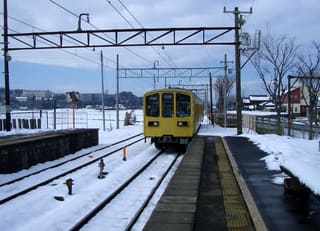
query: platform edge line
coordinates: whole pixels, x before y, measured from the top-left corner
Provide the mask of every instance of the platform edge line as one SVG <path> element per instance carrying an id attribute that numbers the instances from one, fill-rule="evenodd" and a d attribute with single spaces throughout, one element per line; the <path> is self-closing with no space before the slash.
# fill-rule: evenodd
<path id="1" fill-rule="evenodd" d="M 240 171 L 236 162 L 233 157 L 232 153 L 224 137 L 221 137 L 223 144 L 229 160 L 231 164 L 234 174 L 239 186 L 243 196 L 244 200 L 245 200 L 250 214 L 255 227 L 257 231 L 268 231 L 268 230 L 260 213 L 249 190 L 243 178 L 240 173 Z"/>

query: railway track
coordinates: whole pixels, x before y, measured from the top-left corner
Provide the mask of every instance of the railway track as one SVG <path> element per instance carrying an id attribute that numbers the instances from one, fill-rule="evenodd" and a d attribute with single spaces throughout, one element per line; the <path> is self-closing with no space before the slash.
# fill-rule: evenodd
<path id="1" fill-rule="evenodd" d="M 116 204 L 120 201 L 125 200 L 127 194 L 131 194 L 131 201 L 132 199 L 132 191 L 138 189 L 134 182 L 147 178 L 143 174 L 154 164 L 161 158 L 165 158 L 163 152 L 165 151 L 161 151 L 157 154 L 140 168 L 138 171 L 116 188 L 111 194 L 106 197 L 95 207 L 81 218 L 77 223 L 72 226 L 69 230 L 74 231 L 82 229 L 86 230 L 90 230 L 100 223 L 99 219 L 103 219 L 104 223 L 109 220 L 105 218 L 109 215 L 113 216 L 112 208 L 117 206 L 108 205 L 112 203 Z M 150 189 L 148 193 L 142 196 L 141 196 L 140 192 L 138 196 L 139 204 L 135 206 L 135 211 L 128 215 L 128 213 L 124 214 L 120 220 L 125 220 L 125 222 L 120 225 L 121 221 L 117 222 L 111 222 L 114 224 L 104 224 L 104 227 L 108 227 L 108 225 L 114 225 L 118 226 L 119 230 L 129 230 L 133 227 L 140 216 L 141 215 L 167 175 L 173 168 L 173 167 L 177 162 L 180 153 L 175 155 L 173 159 L 166 167 L 161 173 L 157 180 Z M 144 196 L 143 200 L 140 198 Z"/>
<path id="2" fill-rule="evenodd" d="M 0 183 L 0 187 L 14 183 L 31 176 L 34 175 L 38 174 L 45 171 L 49 169 L 58 167 L 67 163 L 81 158 L 85 156 L 87 156 L 95 152 L 103 150 L 114 146 L 130 140 L 143 135 L 143 133 L 139 133 L 139 134 L 133 136 L 111 144 L 102 146 L 103 147 L 96 148 L 85 153 L 75 157 L 61 162 L 48 167 L 43 168 L 37 171 L 16 178 L 3 183 Z"/>
<path id="3" fill-rule="evenodd" d="M 133 213 L 125 219 L 126 223 L 125 228 L 120 230 L 130 229 L 139 217 L 141 212 L 145 211 L 141 219 L 138 220 L 138 224 L 142 226 L 145 216 L 146 211 L 151 210 L 160 194 L 164 190 L 174 171 L 170 171 L 170 166 L 174 165 L 173 169 L 176 169 L 181 157 L 173 165 L 173 160 L 177 158 L 177 152 L 160 154 L 152 145 L 140 142 L 127 149 L 128 156 L 127 161 L 123 161 L 120 155 L 112 155 L 104 160 L 111 160 L 106 163 L 108 174 L 102 179 L 98 179 L 97 175 L 98 169 L 95 165 L 89 166 L 64 177 L 56 180 L 27 194 L 19 196 L 15 199 L 1 205 L 0 216 L 0 227 L 6 227 L 15 230 L 34 230 L 34 228 L 42 230 L 77 230 L 80 224 L 85 230 L 93 224 L 95 227 L 95 219 L 100 217 L 106 211 L 116 216 L 121 208 L 120 214 L 129 210 Z M 70 177 L 74 178 L 74 184 L 72 195 L 68 194 L 66 188 L 63 183 L 63 180 Z M 88 218 L 98 211 L 101 207 L 105 207 L 96 216 L 87 223 L 83 218 Z M 114 222 L 111 217 L 106 227 L 121 222 Z M 157 196 L 151 199 L 151 203 L 149 203 L 151 196 L 155 191 Z M 56 196 L 63 198 L 63 200 L 56 200 Z M 130 210 L 134 205 L 136 206 L 134 211 Z M 161 183 L 160 190 L 157 189 Z M 122 154 L 121 150 L 118 154 Z M 168 173 L 168 177 L 164 177 Z M 106 203 L 106 207 L 102 206 Z"/>
<path id="4" fill-rule="evenodd" d="M 21 181 L 30 177 L 35 177 L 41 173 L 59 167 L 76 160 L 94 154 L 92 153 L 102 152 L 104 153 L 98 155 L 91 160 L 87 160 L 81 164 L 63 171 L 49 178 L 41 180 L 41 181 L 23 189 L 9 195 L 0 198 L 0 204 L 3 204 L 11 200 L 29 192 L 41 186 L 48 184 L 53 181 L 85 167 L 98 162 L 102 158 L 107 157 L 121 150 L 125 147 L 130 146 L 140 141 L 144 140 L 142 133 L 120 141 L 110 145 L 103 146 L 85 153 L 81 155 L 76 157 L 60 163 L 40 170 L 31 174 L 26 175 L 7 182 L 0 185 L 0 189 L 8 185 L 14 185 L 11 187 L 15 187 L 15 183 L 19 183 Z M 114 147 L 114 149 L 110 150 L 106 153 L 102 151 L 106 150 L 106 149 Z M 5 189 L 4 191 L 10 191 Z"/>

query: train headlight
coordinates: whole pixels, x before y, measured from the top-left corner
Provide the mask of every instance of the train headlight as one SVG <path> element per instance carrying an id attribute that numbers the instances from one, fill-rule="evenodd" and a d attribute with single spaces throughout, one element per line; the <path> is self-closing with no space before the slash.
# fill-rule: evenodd
<path id="1" fill-rule="evenodd" d="M 184 127 L 188 126 L 188 122 L 186 121 L 178 121 L 177 124 L 178 127 Z"/>
<path id="2" fill-rule="evenodd" d="M 148 126 L 153 127 L 158 127 L 159 126 L 159 122 L 157 121 L 149 121 L 148 124 Z"/>

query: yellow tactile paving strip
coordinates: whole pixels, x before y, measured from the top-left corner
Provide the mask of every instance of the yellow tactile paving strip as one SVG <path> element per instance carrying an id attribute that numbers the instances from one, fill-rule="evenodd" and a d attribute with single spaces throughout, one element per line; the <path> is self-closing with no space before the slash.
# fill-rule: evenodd
<path id="1" fill-rule="evenodd" d="M 246 230 L 255 230 L 248 211 L 242 196 L 241 192 L 234 176 L 232 168 L 229 161 L 222 142 L 219 137 L 216 141 L 216 151 L 221 184 L 225 210 L 227 226 L 229 231 L 241 230 L 245 231 Z"/>

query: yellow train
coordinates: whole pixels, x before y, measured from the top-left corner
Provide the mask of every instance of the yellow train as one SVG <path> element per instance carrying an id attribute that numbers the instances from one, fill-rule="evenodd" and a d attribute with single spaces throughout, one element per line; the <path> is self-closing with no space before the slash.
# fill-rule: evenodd
<path id="1" fill-rule="evenodd" d="M 144 109 L 144 137 L 151 137 L 151 142 L 154 143 L 157 148 L 161 149 L 171 145 L 180 145 L 185 148 L 198 129 L 203 118 L 203 104 L 199 98 L 189 90 L 176 88 L 165 89 L 153 90 L 145 93 L 143 101 Z"/>

